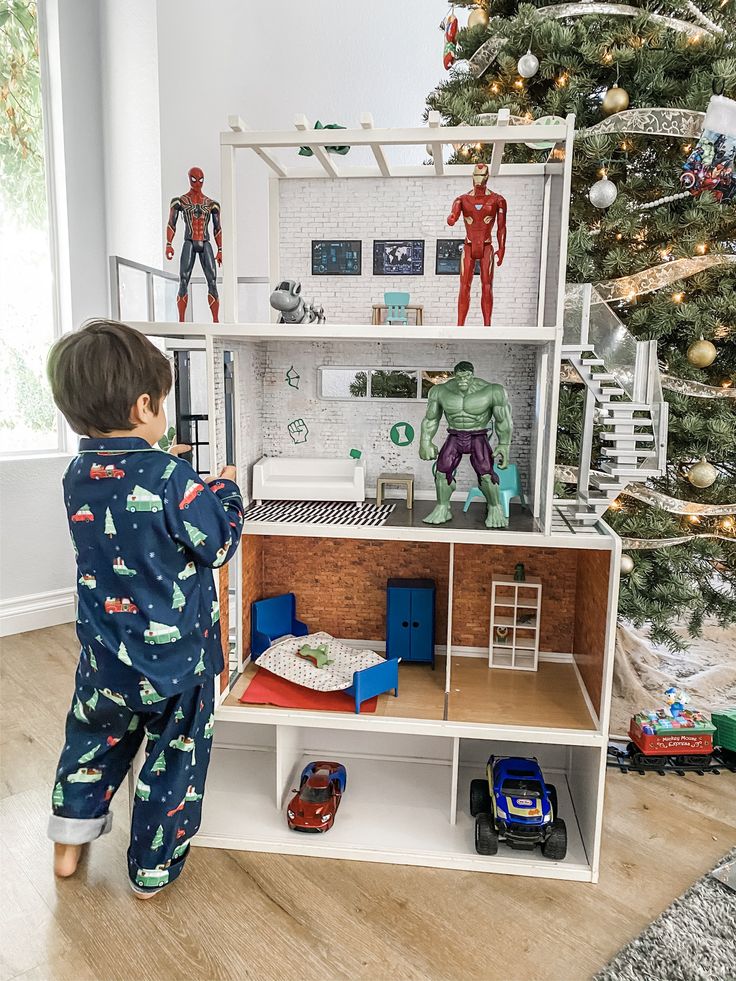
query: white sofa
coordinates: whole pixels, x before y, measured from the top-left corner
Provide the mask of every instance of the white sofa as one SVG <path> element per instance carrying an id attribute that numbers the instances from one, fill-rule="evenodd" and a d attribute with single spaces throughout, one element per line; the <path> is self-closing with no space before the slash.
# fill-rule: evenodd
<path id="1" fill-rule="evenodd" d="M 365 499 L 365 468 L 362 460 L 351 458 L 340 459 L 313 457 L 263 457 L 253 467 L 253 497 L 259 505 L 264 500 L 301 501 L 353 501 L 360 507 Z"/>

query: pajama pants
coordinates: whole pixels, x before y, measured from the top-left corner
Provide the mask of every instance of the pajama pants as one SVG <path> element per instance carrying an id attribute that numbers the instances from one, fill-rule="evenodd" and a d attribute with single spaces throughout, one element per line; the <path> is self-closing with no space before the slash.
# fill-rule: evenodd
<path id="1" fill-rule="evenodd" d="M 66 720 L 66 736 L 57 771 L 48 834 L 56 843 L 79 844 L 90 842 L 111 829 L 110 801 L 122 782 L 140 746 L 145 739 L 146 760 L 138 778 L 133 805 L 128 865 L 130 880 L 138 891 L 153 891 L 174 880 L 182 871 L 191 838 L 199 830 L 202 799 L 211 750 L 213 730 L 214 687 L 212 678 L 206 678 L 203 684 L 171 697 L 148 696 L 145 705 L 138 693 L 124 695 L 84 683 L 78 670 L 72 705 Z"/>

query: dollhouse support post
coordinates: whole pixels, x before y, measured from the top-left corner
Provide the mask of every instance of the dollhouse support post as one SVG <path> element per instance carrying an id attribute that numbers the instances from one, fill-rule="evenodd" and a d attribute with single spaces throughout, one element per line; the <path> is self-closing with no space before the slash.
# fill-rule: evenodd
<path id="1" fill-rule="evenodd" d="M 377 143 L 372 143 L 371 149 L 382 177 L 387 178 L 391 176 L 389 167 L 381 145 Z M 370 130 L 374 128 L 374 123 L 372 114 L 368 113 L 362 113 L 360 120 L 362 129 Z"/>
<path id="2" fill-rule="evenodd" d="M 595 394 L 586 386 L 583 426 L 581 435 L 578 468 L 577 498 L 581 503 L 586 504 L 589 491 L 594 421 L 594 416 L 596 405 Z"/>
<path id="3" fill-rule="evenodd" d="M 443 144 L 438 139 L 433 139 L 430 144 L 431 145 L 435 171 L 437 176 L 444 176 Z M 428 122 L 430 129 L 437 130 L 440 126 L 440 113 L 435 110 L 429 112 Z"/>
<path id="4" fill-rule="evenodd" d="M 223 250 L 222 273 L 222 320 L 226 323 L 236 323 L 238 319 L 237 288 L 237 218 L 235 172 L 235 147 L 228 145 L 221 145 L 221 203 Z"/>
<path id="5" fill-rule="evenodd" d="M 505 142 L 498 140 L 493 145 L 491 161 L 489 167 L 489 176 L 494 177 L 499 175 L 501 165 L 503 158 L 505 147 Z M 499 109 L 497 116 L 497 127 L 508 127 L 510 113 L 509 109 L 504 107 Z"/>
<path id="6" fill-rule="evenodd" d="M 451 542 L 449 546 L 448 575 L 447 622 L 446 645 L 446 666 L 445 689 L 445 711 L 444 715 L 446 720 L 447 714 L 447 703 L 450 690 L 451 674 L 452 646 L 453 601 L 454 593 L 454 543 Z"/>

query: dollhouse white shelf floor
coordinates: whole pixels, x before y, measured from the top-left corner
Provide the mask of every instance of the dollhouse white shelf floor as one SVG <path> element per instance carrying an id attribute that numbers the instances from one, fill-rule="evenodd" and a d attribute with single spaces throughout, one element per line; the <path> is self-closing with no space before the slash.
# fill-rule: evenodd
<path id="1" fill-rule="evenodd" d="M 338 758 L 347 766 L 348 785 L 333 828 L 325 835 L 296 833 L 287 828 L 285 809 L 275 807 L 275 753 L 260 749 L 216 747 L 210 769 L 201 831 L 193 841 L 199 846 L 403 864 L 584 880 L 592 878 L 564 771 L 547 771 L 558 789 L 560 813 L 566 819 L 569 841 L 567 858 L 561 862 L 545 860 L 538 849 L 533 852 L 513 851 L 502 843 L 496 858 L 478 856 L 474 849 L 474 827 L 468 809 L 469 779 L 482 774 L 482 767 L 461 766 L 459 773 L 457 823 L 450 823 L 451 769 L 449 762 L 353 756 L 342 753 Z M 302 754 L 293 770 L 287 790 L 294 785 L 303 766 L 311 760 L 324 757 L 320 749 Z"/>
<path id="2" fill-rule="evenodd" d="M 586 540 L 595 548 L 610 547 L 611 537 L 598 525 L 579 530 L 572 528 L 561 519 L 554 524 L 551 535 L 544 536 L 531 512 L 516 504 L 511 504 L 508 528 L 489 529 L 485 527 L 485 509 L 476 502 L 464 513 L 462 501 L 452 501 L 452 520 L 442 525 L 428 525 L 422 520 L 434 506 L 435 501 L 415 499 L 413 509 L 407 509 L 405 500 L 387 499 L 383 508 L 376 508 L 374 501 L 369 499 L 360 508 L 346 503 L 288 502 L 266 502 L 261 506 L 252 503 L 245 511 L 244 534 L 416 541 L 431 541 L 486 544 L 506 544 L 563 545 L 566 537 L 576 547 L 585 547 Z"/>
<path id="3" fill-rule="evenodd" d="M 390 340 L 397 341 L 432 340 L 442 341 L 475 340 L 509 343 L 542 344 L 556 340 L 556 328 L 533 325 L 517 326 L 500 325 L 486 326 L 427 325 L 416 326 L 412 325 L 330 324 L 309 324 L 299 325 L 260 323 L 222 323 L 134 322 L 130 325 L 147 335 L 175 338 L 215 338 L 239 340 L 357 340 L 361 341 Z"/>

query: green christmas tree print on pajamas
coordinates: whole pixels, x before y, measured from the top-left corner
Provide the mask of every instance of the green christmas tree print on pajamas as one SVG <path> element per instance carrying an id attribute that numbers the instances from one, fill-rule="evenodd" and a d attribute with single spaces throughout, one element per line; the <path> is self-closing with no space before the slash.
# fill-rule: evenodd
<path id="1" fill-rule="evenodd" d="M 202 799 L 212 743 L 211 736 L 214 705 L 214 679 L 206 678 L 203 684 L 152 704 L 137 694 L 124 695 L 124 705 L 89 686 L 78 671 L 76 690 L 66 724 L 66 738 L 54 784 L 49 834 L 53 840 L 74 843 L 90 841 L 109 830 L 110 818 L 108 811 L 111 798 L 123 780 L 141 743 L 145 741 L 146 759 L 137 780 L 131 823 L 131 842 L 128 854 L 129 876 L 137 889 L 157 890 L 175 879 L 185 863 L 189 840 L 199 829 Z M 141 691 L 148 693 L 148 684 L 141 684 Z M 76 706 L 84 706 L 83 719 Z"/>

